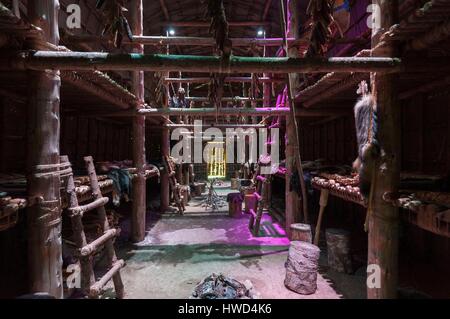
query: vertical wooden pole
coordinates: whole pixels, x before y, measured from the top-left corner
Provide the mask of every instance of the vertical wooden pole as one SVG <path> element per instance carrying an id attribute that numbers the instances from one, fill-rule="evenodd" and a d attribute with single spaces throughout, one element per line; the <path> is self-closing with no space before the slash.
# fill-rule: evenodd
<path id="1" fill-rule="evenodd" d="M 161 175 L 161 192 L 160 209 L 162 213 L 168 210 L 170 203 L 170 187 L 169 176 L 168 172 L 165 168 Z M 161 153 L 162 159 L 170 155 L 170 130 L 166 128 L 162 130 L 161 143 Z M 166 83 L 165 87 L 166 95 L 166 100 L 164 104 L 163 108 L 168 108 L 170 101 L 170 84 Z M 163 74 L 164 78 L 170 77 L 170 71 Z M 166 52 L 168 56 L 170 53 L 170 47 L 171 46 L 167 45 L 167 49 Z M 167 37 L 170 35 L 167 31 Z"/>
<path id="2" fill-rule="evenodd" d="M 46 292 L 57 298 L 63 298 L 62 273 L 61 215 L 59 164 L 60 114 L 59 106 L 60 100 L 60 74 L 56 69 L 29 73 L 30 89 L 28 113 L 27 152 L 27 177 L 28 197 L 36 202 L 30 205 L 27 213 L 28 231 L 28 255 L 30 286 L 31 292 Z M 45 40 L 58 46 L 59 41 L 58 22 L 59 0 L 43 0 L 41 1 L 28 1 L 28 15 L 32 23 L 44 30 Z M 39 47 L 39 43 L 32 43 L 35 48 Z"/>
<path id="3" fill-rule="evenodd" d="M 272 83 L 266 82 L 264 82 L 263 85 L 263 107 L 270 107 L 271 99 L 271 89 Z M 267 57 L 267 48 L 268 47 L 264 46 L 264 51 L 263 56 L 266 57 Z M 271 74 L 265 73 L 263 75 L 264 78 L 269 78 Z M 266 38 L 266 31 L 264 31 L 264 38 Z"/>
<path id="4" fill-rule="evenodd" d="M 134 165 L 137 169 L 136 176 L 133 180 L 133 202 L 131 230 L 131 234 L 133 242 L 138 242 L 143 240 L 145 236 L 146 202 L 146 190 L 145 167 L 146 162 L 145 137 L 145 116 L 138 116 L 133 119 L 133 157 Z M 139 36 L 143 35 L 143 0 L 133 0 L 130 5 L 131 25 L 133 34 Z M 136 109 L 141 109 L 144 104 L 144 96 L 145 92 L 144 85 L 144 71 L 134 71 L 132 78 L 133 93 L 139 98 L 139 105 L 136 106 Z M 144 53 L 144 46 L 139 44 L 133 44 L 133 53 Z"/>
<path id="5" fill-rule="evenodd" d="M 396 86 L 398 75 L 374 73 L 371 76 L 372 87 L 377 103 L 377 111 L 379 123 L 378 136 L 382 151 L 379 168 L 375 175 L 373 183 L 374 187 L 373 194 L 372 213 L 369 220 L 368 251 L 368 265 L 378 265 L 381 271 L 380 284 L 379 288 L 368 288 L 367 291 L 369 299 L 397 298 L 398 270 L 398 236 L 399 218 L 398 209 L 383 200 L 383 194 L 387 192 L 397 192 L 400 178 L 400 109 L 397 96 L 398 92 Z M 378 45 L 380 36 L 398 21 L 398 0 L 387 1 L 381 0 L 373 0 L 373 4 L 381 8 L 380 30 L 374 28 L 373 33 L 372 47 Z M 384 48 L 376 52 L 376 56 L 397 56 L 394 42 L 385 43 Z"/>
<path id="6" fill-rule="evenodd" d="M 168 170 L 164 170 L 161 175 L 161 210 L 162 212 L 166 211 L 169 207 L 170 201 L 170 192 L 169 175 L 167 171 Z M 170 132 L 168 128 L 164 128 L 162 132 L 162 138 L 161 145 L 162 157 L 170 156 Z"/>
<path id="7" fill-rule="evenodd" d="M 13 0 L 12 3 L 12 10 L 15 16 L 19 18 L 21 17 L 20 10 L 20 4 L 19 0 Z"/>
<path id="8" fill-rule="evenodd" d="M 190 164 L 185 164 L 186 168 L 185 166 L 184 173 L 184 182 L 183 180 L 184 185 L 185 185 L 189 186 L 190 184 L 190 174 L 188 165 Z"/>
<path id="9" fill-rule="evenodd" d="M 286 176 L 286 185 L 285 183 L 286 191 L 285 199 L 286 207 L 286 230 L 290 239 L 291 231 L 290 225 L 299 221 L 299 198 L 296 191 L 290 191 L 291 176 L 295 169 L 295 151 L 296 153 L 295 145 L 296 133 L 294 120 L 290 116 L 286 116 L 286 144 L 285 148 L 286 162 L 286 167 L 287 171 Z M 298 10 L 293 9 L 297 4 L 297 0 L 291 0 L 289 3 L 289 22 L 288 37 L 294 37 L 297 39 L 299 36 L 299 22 Z M 290 81 L 295 85 L 290 89 L 294 90 L 298 87 L 299 79 L 299 74 L 290 74 Z M 292 47 L 288 51 L 288 57 L 299 57 L 298 48 Z M 295 107 L 294 105 L 290 105 L 290 107 Z M 286 97 L 286 101 L 290 100 Z"/>
<path id="10" fill-rule="evenodd" d="M 320 208 L 314 236 L 314 245 L 318 246 L 319 244 L 320 237 L 320 233 L 323 216 L 323 215 L 328 204 L 329 192 L 328 190 L 324 189 L 321 190 L 321 191 L 319 203 Z"/>

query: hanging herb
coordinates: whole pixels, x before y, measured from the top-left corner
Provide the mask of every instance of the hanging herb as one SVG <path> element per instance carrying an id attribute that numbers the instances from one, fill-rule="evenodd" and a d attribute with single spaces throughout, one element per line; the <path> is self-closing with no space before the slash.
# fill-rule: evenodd
<path id="1" fill-rule="evenodd" d="M 217 48 L 220 52 L 223 57 L 229 57 L 231 53 L 232 44 L 229 38 L 229 25 L 227 21 L 223 0 L 204 0 L 204 4 L 206 1 L 206 12 L 205 16 L 211 20 L 210 28 L 209 31 L 213 36 L 215 40 Z"/>
<path id="2" fill-rule="evenodd" d="M 208 96 L 210 103 L 216 106 L 216 107 L 220 106 L 222 97 L 224 92 L 223 87 L 224 89 L 224 82 L 225 78 L 223 75 L 217 74 L 212 74 L 211 77 L 209 88 Z"/>
<path id="3" fill-rule="evenodd" d="M 325 54 L 327 45 L 330 41 L 332 36 L 331 24 L 334 22 L 333 13 L 334 1 L 330 0 L 310 0 L 307 10 L 307 14 L 312 18 L 310 44 L 308 49 L 306 53 L 306 57 L 318 56 L 322 56 Z"/>
<path id="4" fill-rule="evenodd" d="M 251 87 L 249 91 L 249 97 L 252 99 L 256 99 L 261 92 L 260 84 L 261 84 L 259 79 L 261 74 L 253 73 L 251 75 L 252 80 L 251 85 Z M 256 57 L 261 57 L 262 54 L 260 46 L 259 48 L 254 42 L 249 48 L 247 53 L 251 56 Z"/>
<path id="5" fill-rule="evenodd" d="M 117 48 L 121 47 L 123 40 L 124 36 L 127 36 L 132 42 L 133 36 L 129 23 L 124 14 L 124 12 L 128 11 L 125 6 L 127 0 L 98 0 L 96 4 L 97 9 L 101 10 L 104 18 L 104 28 L 101 35 L 109 35 L 113 37 L 114 46 Z"/>

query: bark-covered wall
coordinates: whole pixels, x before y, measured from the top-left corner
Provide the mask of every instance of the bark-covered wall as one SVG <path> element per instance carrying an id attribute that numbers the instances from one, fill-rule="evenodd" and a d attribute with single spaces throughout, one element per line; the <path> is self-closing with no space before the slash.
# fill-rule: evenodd
<path id="1" fill-rule="evenodd" d="M 131 133 L 129 124 L 104 120 L 88 118 L 68 116 L 63 116 L 61 127 L 61 154 L 68 155 L 72 163 L 77 167 L 84 168 L 83 156 L 92 155 L 95 161 L 107 161 L 131 159 Z"/>
<path id="2" fill-rule="evenodd" d="M 403 121 L 402 125 L 403 165 L 403 170 L 410 171 L 417 171 L 432 174 L 450 174 L 450 93 L 446 94 L 425 94 L 419 95 L 403 103 L 402 109 Z"/>
<path id="3" fill-rule="evenodd" d="M 300 129 L 300 137 L 302 160 L 311 160 L 324 159 L 331 163 L 342 164 L 346 164 L 350 165 L 356 157 L 356 136 L 354 124 L 354 120 L 352 116 L 340 118 L 319 124 L 305 122 Z"/>
<path id="4" fill-rule="evenodd" d="M 68 155 L 72 163 L 77 167 L 84 168 L 83 157 L 87 155 L 92 155 L 95 161 L 103 161 L 131 159 L 131 137 L 130 124 L 126 122 L 111 121 L 82 117 L 68 116 L 63 114 L 61 122 L 61 155 Z M 0 101 L 0 152 L 2 157 L 0 163 L 0 173 L 25 173 L 26 146 L 26 105 L 19 103 L 7 98 L 2 98 Z"/>
<path id="5" fill-rule="evenodd" d="M 0 163 L 0 173 L 13 173 L 24 172 L 25 168 L 26 148 L 26 126 L 25 105 L 8 98 L 0 98 L 0 152 L 1 156 Z"/>

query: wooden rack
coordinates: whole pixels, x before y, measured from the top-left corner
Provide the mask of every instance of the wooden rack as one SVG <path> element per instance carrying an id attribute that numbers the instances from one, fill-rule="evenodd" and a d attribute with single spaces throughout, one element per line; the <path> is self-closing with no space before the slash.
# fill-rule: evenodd
<path id="1" fill-rule="evenodd" d="M 420 228 L 441 236 L 450 237 L 450 210 L 448 201 L 439 203 L 438 198 L 435 202 L 418 199 L 416 194 L 422 192 L 408 191 L 410 192 L 401 191 L 395 199 L 384 198 L 395 206 L 405 210 L 404 218 L 408 221 L 414 224 Z M 326 177 L 315 177 L 312 181 L 312 187 L 323 192 L 327 192 L 331 195 L 364 207 L 368 207 L 360 193 L 358 185 L 358 178 L 354 176 L 347 176 L 329 175 Z M 439 196 L 449 198 L 449 194 L 438 193 L 434 192 L 430 192 L 434 197 Z"/>

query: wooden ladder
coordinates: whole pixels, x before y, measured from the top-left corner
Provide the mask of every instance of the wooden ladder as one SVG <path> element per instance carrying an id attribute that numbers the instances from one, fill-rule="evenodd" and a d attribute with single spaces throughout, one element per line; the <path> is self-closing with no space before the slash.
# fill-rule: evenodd
<path id="1" fill-rule="evenodd" d="M 174 199 L 180 215 L 183 215 L 185 210 L 184 202 L 182 201 L 181 188 L 176 178 L 176 173 L 175 164 L 169 156 L 163 156 L 163 163 L 169 177 L 169 181 L 170 187 L 172 191 Z"/>
<path id="2" fill-rule="evenodd" d="M 76 192 L 73 173 L 71 167 L 67 180 L 66 189 L 69 206 L 68 211 L 71 222 L 74 240 L 78 248 L 80 265 L 81 283 L 81 291 L 90 298 L 98 298 L 102 292 L 105 285 L 112 279 L 114 284 L 117 299 L 122 299 L 124 296 L 124 288 L 119 270 L 124 267 L 125 261 L 117 259 L 113 241 L 120 232 L 114 228 L 110 228 L 106 213 L 105 206 L 109 202 L 109 197 L 103 197 L 99 186 L 94 164 L 92 156 L 84 157 L 94 201 L 85 205 L 79 205 Z M 95 209 L 103 228 L 103 234 L 92 242 L 87 243 L 86 237 L 82 220 L 84 214 Z M 95 278 L 92 259 L 96 252 L 104 245 L 109 269 L 97 282 Z M 67 156 L 61 156 L 61 163 L 66 163 L 70 164 Z"/>
<path id="3" fill-rule="evenodd" d="M 255 173 L 254 180 L 254 184 L 256 184 L 256 191 L 253 195 L 255 196 L 256 200 L 256 212 L 252 209 L 249 210 L 250 214 L 249 225 L 249 229 L 254 236 L 259 236 L 259 233 L 261 221 L 263 215 L 264 209 L 268 203 L 268 188 L 270 183 L 270 179 L 266 176 L 261 174 L 261 168 L 258 164 L 258 168 Z"/>

